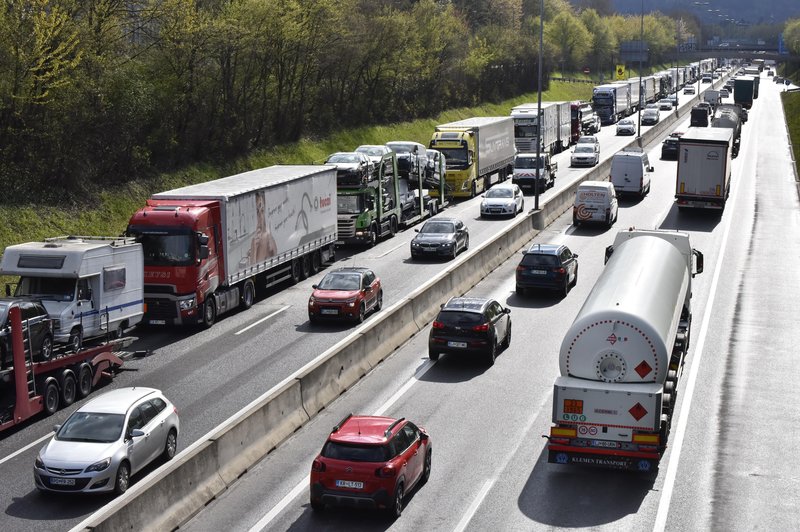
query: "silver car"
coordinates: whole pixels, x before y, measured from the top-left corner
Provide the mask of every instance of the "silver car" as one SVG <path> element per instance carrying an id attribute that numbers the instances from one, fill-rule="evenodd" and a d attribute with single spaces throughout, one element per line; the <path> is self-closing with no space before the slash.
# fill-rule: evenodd
<path id="1" fill-rule="evenodd" d="M 34 477 L 37 490 L 53 492 L 84 492 L 89 493 L 112 492 L 122 494 L 129 488 L 131 476 L 159 457 L 169 461 L 176 453 L 179 422 L 177 410 L 160 391 L 152 388 L 134 387 L 115 390 L 104 394 L 88 402 L 72 414 L 63 425 L 54 427 L 56 434 L 41 450 L 34 463 Z"/>
<path id="2" fill-rule="evenodd" d="M 518 213 L 524 211 L 524 200 L 522 192 L 519 186 L 515 184 L 501 183 L 493 186 L 483 195 L 480 207 L 480 216 L 483 217 L 494 215 L 508 215 L 514 217 Z"/>

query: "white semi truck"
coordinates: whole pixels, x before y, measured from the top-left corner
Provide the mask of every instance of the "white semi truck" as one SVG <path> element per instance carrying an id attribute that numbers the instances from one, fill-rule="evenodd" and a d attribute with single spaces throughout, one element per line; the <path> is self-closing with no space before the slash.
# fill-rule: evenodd
<path id="1" fill-rule="evenodd" d="M 731 174 L 734 139 L 734 129 L 725 127 L 690 127 L 678 142 L 678 159 L 675 198 L 679 210 L 693 208 L 719 210 L 723 210 L 730 192 Z"/>
<path id="2" fill-rule="evenodd" d="M 690 338 L 692 277 L 703 271 L 703 254 L 691 247 L 688 234 L 676 231 L 633 229 L 619 232 L 613 245 L 606 250 L 607 264 L 563 340 L 560 352 L 560 376 L 554 381 L 553 424 L 548 440 L 548 462 L 560 464 L 576 464 L 646 472 L 655 471 L 665 450 L 680 377 Z"/>

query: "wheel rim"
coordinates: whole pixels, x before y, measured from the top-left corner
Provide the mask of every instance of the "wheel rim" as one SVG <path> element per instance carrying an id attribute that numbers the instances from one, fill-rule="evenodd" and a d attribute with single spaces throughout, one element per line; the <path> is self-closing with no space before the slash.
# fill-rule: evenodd
<path id="1" fill-rule="evenodd" d="M 253 305 L 254 299 L 254 286 L 250 283 L 245 284 L 245 289 L 244 298 L 245 306 L 249 307 Z"/>
<path id="2" fill-rule="evenodd" d="M 77 331 L 73 334 L 71 342 L 72 350 L 75 352 L 79 351 L 82 345 L 82 331 Z"/>
<path id="3" fill-rule="evenodd" d="M 57 387 L 53 385 L 49 385 L 47 389 L 46 402 L 46 407 L 48 412 L 55 412 L 58 407 L 58 402 L 59 400 Z"/>
<path id="4" fill-rule="evenodd" d="M 74 401 L 76 393 L 76 383 L 74 378 L 69 377 L 64 380 L 63 389 L 63 393 L 64 401 L 65 405 L 69 405 Z"/>
<path id="5" fill-rule="evenodd" d="M 403 492 L 403 488 L 402 484 L 398 486 L 395 497 L 395 515 L 399 516 L 401 514 L 402 510 Z"/>
<path id="6" fill-rule="evenodd" d="M 362 303 L 360 306 L 359 313 L 359 321 L 362 322 L 364 321 L 366 312 L 365 307 L 366 306 Z"/>
<path id="7" fill-rule="evenodd" d="M 209 325 L 213 324 L 215 320 L 215 305 L 212 299 L 208 299 L 204 306 L 204 319 L 206 324 Z"/>
<path id="8" fill-rule="evenodd" d="M 126 465 L 121 463 L 117 476 L 117 483 L 118 491 L 123 492 L 127 490 L 129 483 L 129 473 Z"/>
<path id="9" fill-rule="evenodd" d="M 174 457 L 176 451 L 177 445 L 177 441 L 176 436 L 174 432 L 170 432 L 168 436 L 166 444 L 167 456 L 170 459 Z"/>
<path id="10" fill-rule="evenodd" d="M 52 339 L 47 335 L 42 342 L 41 353 L 42 358 L 47 359 L 51 358 L 52 350 Z"/>
<path id="11" fill-rule="evenodd" d="M 382 292 L 379 292 L 376 305 L 376 310 L 380 310 L 382 307 Z"/>
<path id="12" fill-rule="evenodd" d="M 79 375 L 79 390 L 81 395 L 85 397 L 91 392 L 92 381 L 92 377 L 91 370 L 85 366 L 81 368 Z"/>

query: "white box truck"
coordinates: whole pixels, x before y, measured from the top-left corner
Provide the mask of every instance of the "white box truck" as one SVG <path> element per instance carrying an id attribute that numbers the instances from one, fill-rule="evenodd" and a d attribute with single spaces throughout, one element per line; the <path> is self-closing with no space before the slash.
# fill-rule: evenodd
<path id="1" fill-rule="evenodd" d="M 730 190 L 732 148 L 734 131 L 729 128 L 709 128 L 691 127 L 679 138 L 675 200 L 680 210 L 694 208 L 723 210 Z"/>
<path id="2" fill-rule="evenodd" d="M 703 271 L 703 255 L 691 247 L 688 234 L 676 231 L 631 229 L 618 233 L 613 245 L 606 249 L 607 264 L 562 341 L 559 358 L 560 374 L 554 384 L 552 419 L 553 423 L 548 440 L 548 463 L 574 464 L 648 472 L 655 471 L 666 447 L 678 384 L 688 347 L 691 318 L 691 282 L 694 275 Z"/>
<path id="3" fill-rule="evenodd" d="M 42 301 L 54 323 L 53 339 L 56 343 L 69 344 L 72 351 L 79 351 L 84 340 L 108 334 L 114 337 L 122 337 L 125 330 L 140 322 L 143 315 L 143 253 L 141 244 L 130 238 L 69 236 L 50 238 L 42 242 L 33 242 L 9 246 L 5 251 L 0 262 L 0 275 L 19 276 L 14 297 L 31 297 Z"/>

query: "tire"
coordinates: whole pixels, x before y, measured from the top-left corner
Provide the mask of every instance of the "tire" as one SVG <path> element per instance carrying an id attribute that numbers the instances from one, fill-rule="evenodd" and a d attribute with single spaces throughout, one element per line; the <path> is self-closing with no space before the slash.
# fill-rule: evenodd
<path id="1" fill-rule="evenodd" d="M 398 221 L 396 216 L 392 216 L 390 219 L 389 225 L 390 235 L 392 238 L 397 233 L 398 229 Z"/>
<path id="2" fill-rule="evenodd" d="M 359 312 L 357 318 L 356 316 L 356 321 L 359 323 L 363 323 L 365 319 L 366 315 L 366 310 L 365 305 L 362 301 L 359 307 Z"/>
<path id="3" fill-rule="evenodd" d="M 120 462 L 120 464 L 115 475 L 114 490 L 115 495 L 121 495 L 127 491 L 130 481 L 130 467 L 127 461 Z"/>
<path id="4" fill-rule="evenodd" d="M 55 382 L 51 382 L 46 385 L 43 397 L 43 401 L 44 411 L 47 416 L 54 414 L 58 410 L 59 406 L 60 396 L 58 388 Z"/>
<path id="5" fill-rule="evenodd" d="M 432 464 L 432 450 L 428 449 L 426 453 L 423 472 L 421 479 L 421 483 L 423 484 L 427 483 L 430 477 Z"/>
<path id="6" fill-rule="evenodd" d="M 301 268 L 301 274 L 302 280 L 306 279 L 310 276 L 311 272 L 311 260 L 310 255 L 307 254 L 300 258 Z"/>
<path id="7" fill-rule="evenodd" d="M 53 340 L 51 334 L 46 334 L 43 338 L 40 347 L 40 356 L 42 360 L 46 361 L 50 359 L 52 355 L 53 351 Z"/>
<path id="8" fill-rule="evenodd" d="M 511 329 L 512 325 L 510 321 L 509 322 L 506 334 L 503 340 L 501 345 L 502 345 L 503 350 L 505 350 L 509 348 L 511 341 L 511 335 L 512 331 Z"/>
<path id="9" fill-rule="evenodd" d="M 525 209 L 525 207 L 524 198 L 522 202 L 521 201 L 521 206 L 519 212 L 519 213 L 523 213 Z"/>
<path id="10" fill-rule="evenodd" d="M 573 287 L 577 285 L 578 277 L 578 271 L 579 269 L 577 265 L 576 264 L 575 275 L 571 286 Z"/>
<path id="11" fill-rule="evenodd" d="M 244 284 L 242 292 L 240 305 L 243 309 L 247 309 L 251 308 L 254 303 L 255 299 L 255 286 L 252 280 L 247 280 Z"/>
<path id="12" fill-rule="evenodd" d="M 116 329 L 115 330 L 113 335 L 113 339 L 120 339 L 124 337 L 125 333 L 125 323 L 120 323 Z"/>
<path id="13" fill-rule="evenodd" d="M 71 371 L 64 374 L 61 386 L 61 404 L 65 407 L 70 406 L 75 401 L 77 390 L 76 380 L 74 375 Z"/>
<path id="14" fill-rule="evenodd" d="M 496 338 L 493 338 L 492 341 L 491 346 L 486 356 L 486 361 L 488 366 L 493 366 L 495 362 L 497 354 L 497 345 Z"/>
<path id="15" fill-rule="evenodd" d="M 71 332 L 69 338 L 68 343 L 72 352 L 77 352 L 81 350 L 83 340 L 83 336 L 82 329 L 76 326 Z"/>
<path id="16" fill-rule="evenodd" d="M 370 229 L 370 238 L 368 242 L 367 243 L 367 247 L 372 248 L 377 245 L 378 241 L 378 232 L 377 228 L 375 224 L 373 224 Z"/>
<path id="17" fill-rule="evenodd" d="M 559 290 L 559 293 L 562 299 L 567 297 L 570 289 L 571 283 L 570 285 L 569 278 L 567 277 L 565 279 L 563 287 Z"/>
<path id="18" fill-rule="evenodd" d="M 388 509 L 389 515 L 392 520 L 396 520 L 401 516 L 403 507 L 404 490 L 404 486 L 402 482 L 397 485 L 392 506 Z"/>
<path id="19" fill-rule="evenodd" d="M 440 354 L 437 352 L 435 352 L 429 351 L 429 359 L 435 362 L 436 361 L 438 361 Z"/>
<path id="20" fill-rule="evenodd" d="M 383 301 L 383 294 L 382 290 L 380 290 L 377 297 L 374 309 L 375 313 L 376 312 L 380 311 L 382 309 Z"/>
<path id="21" fill-rule="evenodd" d="M 291 264 L 290 281 L 291 285 L 295 285 L 302 280 L 302 265 L 300 259 L 292 259 Z"/>
<path id="22" fill-rule="evenodd" d="M 457 258 L 458 254 L 458 245 L 457 241 L 456 241 L 453 246 L 453 250 L 451 255 L 450 258 L 451 260 L 455 260 Z"/>
<path id="23" fill-rule="evenodd" d="M 309 499 L 311 510 L 318 513 L 324 511 L 325 507 L 324 503 L 315 499 L 311 498 Z"/>
<path id="24" fill-rule="evenodd" d="M 79 368 L 77 383 L 77 392 L 79 397 L 83 398 L 87 396 L 91 393 L 93 382 L 93 374 L 91 366 L 84 364 Z"/>
<path id="25" fill-rule="evenodd" d="M 526 291 L 526 289 L 522 287 L 518 286 L 517 285 L 515 289 L 516 295 L 521 297 L 525 295 Z"/>
<path id="26" fill-rule="evenodd" d="M 313 275 L 319 272 L 321 268 L 321 262 L 322 264 L 320 252 L 318 249 L 317 251 L 313 252 L 311 259 L 311 271 Z"/>
<path id="27" fill-rule="evenodd" d="M 467 251 L 469 248 L 469 237 L 468 234 L 465 241 L 464 250 L 465 251 Z"/>
<path id="28" fill-rule="evenodd" d="M 164 449 L 162 453 L 162 457 L 165 461 L 169 461 L 175 456 L 177 449 L 177 433 L 175 429 L 170 429 L 166 439 Z"/>
<path id="29" fill-rule="evenodd" d="M 203 307 L 203 311 L 202 324 L 205 328 L 209 328 L 213 326 L 216 320 L 217 313 L 216 304 L 214 300 L 213 296 L 209 295 L 205 301 Z"/>
<path id="30" fill-rule="evenodd" d="M 473 198 L 477 196 L 477 181 L 474 181 L 471 188 L 471 197 Z"/>

